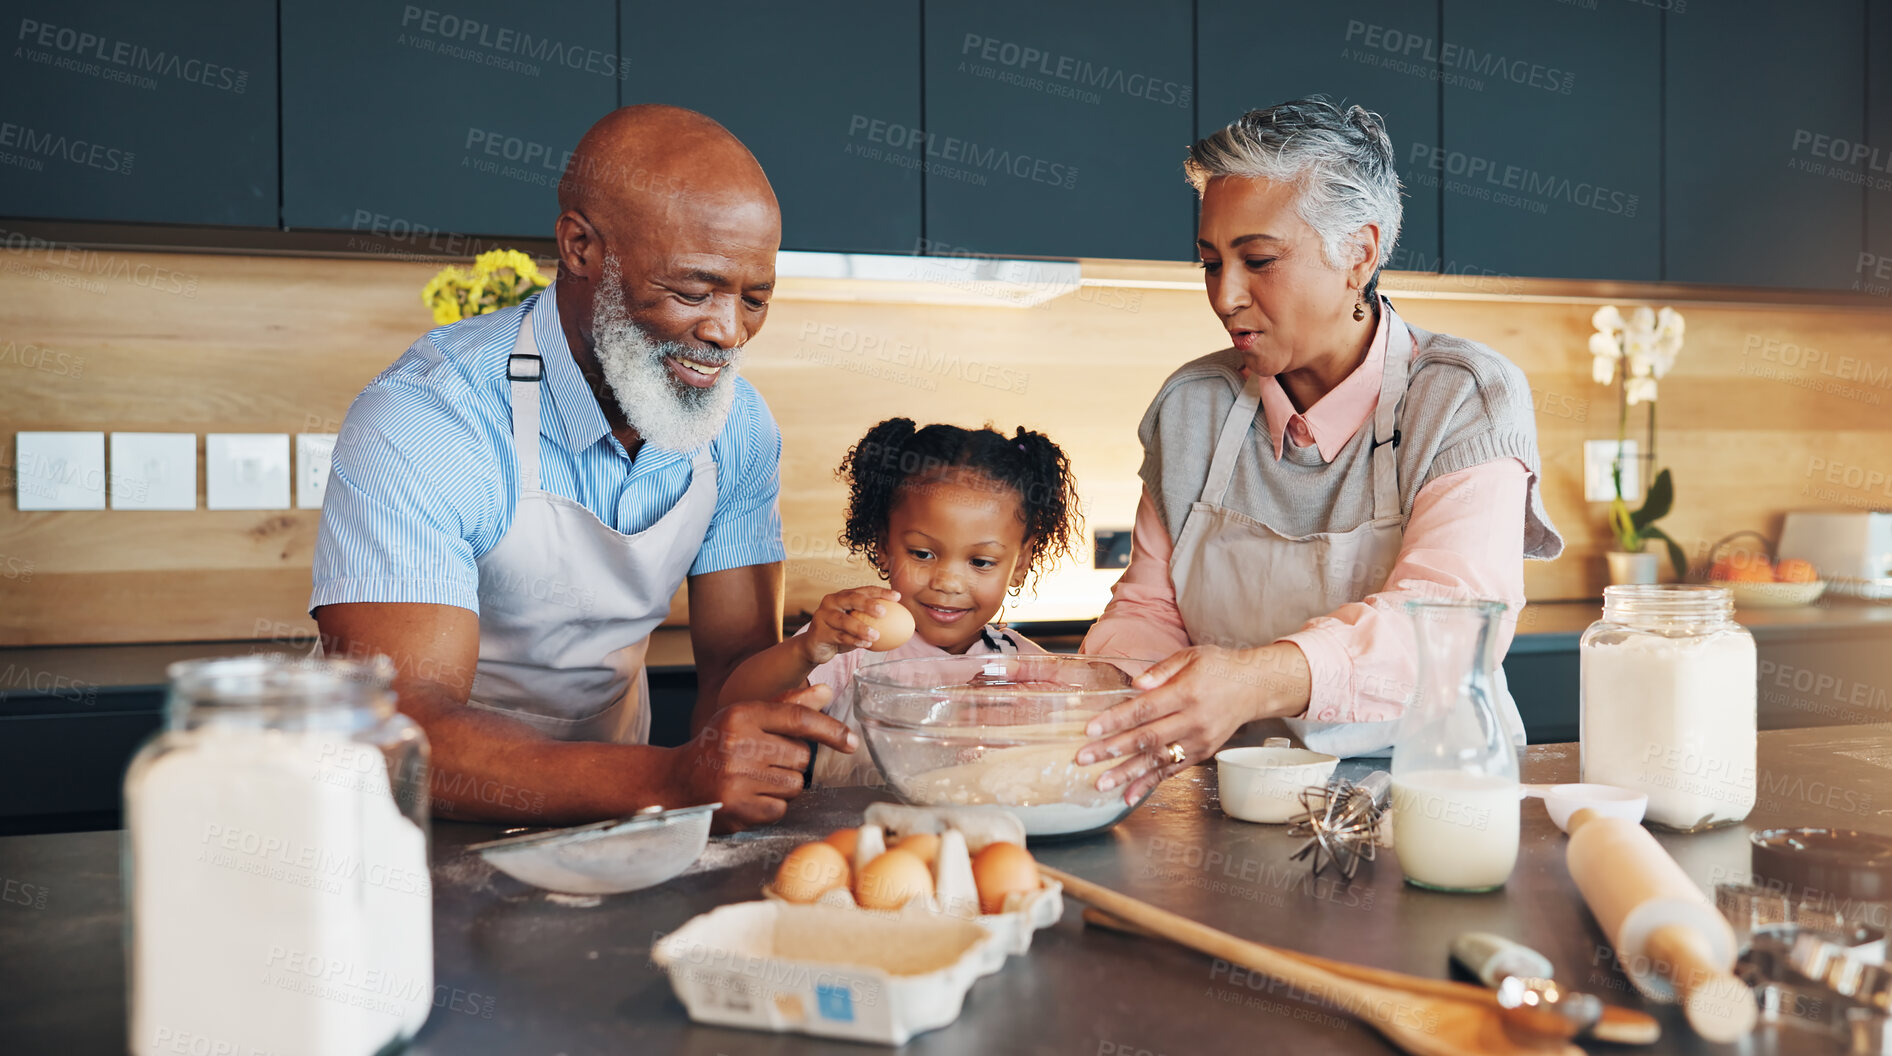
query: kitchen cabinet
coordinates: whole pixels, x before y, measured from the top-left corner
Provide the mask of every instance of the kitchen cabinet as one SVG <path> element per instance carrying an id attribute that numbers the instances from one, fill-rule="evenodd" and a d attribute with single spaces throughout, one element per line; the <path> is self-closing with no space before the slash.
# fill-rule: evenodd
<path id="1" fill-rule="evenodd" d="M 0 215 L 124 222 L 274 227 L 278 217 L 277 116 L 277 17 L 275 5 L 189 0 L 160 5 L 128 0 L 76 5 L 37 1 L 4 4 L 10 42 L 0 64 Z"/>
<path id="2" fill-rule="evenodd" d="M 1405 188 L 1402 230 L 1388 265 L 1392 269 L 1428 272 L 1462 270 L 1465 265 L 1441 258 L 1439 180 L 1428 165 L 1438 155 L 1440 122 L 1439 7 L 1437 0 L 1370 0 L 1343 6 L 1250 0 L 1200 0 L 1197 13 L 1198 99 L 1195 130 L 1198 138 L 1225 126 L 1249 110 L 1319 93 L 1338 103 L 1360 105 L 1383 116 Z"/>
<path id="3" fill-rule="evenodd" d="M 911 254 L 920 249 L 922 172 L 908 157 L 922 127 L 919 0 L 836 0 L 790 5 L 744 0 L 720 6 L 714 76 L 706 76 L 702 53 L 687 44 L 701 34 L 701 14 L 691 8 L 623 1 L 620 35 L 628 71 L 623 88 L 623 103 L 664 102 L 688 107 L 715 117 L 745 142 L 762 164 L 782 204 L 784 249 Z"/>
<path id="4" fill-rule="evenodd" d="M 1028 4 L 989 0 L 932 0 L 925 5 L 924 133 L 888 128 L 885 148 L 903 164 L 924 166 L 926 247 L 934 253 L 1186 259 L 1193 257 L 1193 194 L 1182 180 L 1182 161 L 1193 132 L 1192 4 L 1186 0 L 1065 0 Z"/>
<path id="5" fill-rule="evenodd" d="M 282 0 L 282 100 L 283 218 L 285 227 L 373 231 L 413 245 L 416 252 L 464 252 L 443 233 L 550 237 L 557 214 L 556 187 L 565 159 L 589 126 L 616 106 L 624 65 L 617 51 L 615 0 L 583 0 L 528 8 L 498 0 L 466 0 L 447 9 L 369 0 Z"/>
<path id="6" fill-rule="evenodd" d="M 1883 298 L 1892 297 L 1892 0 L 1876 0 L 1868 5 L 1868 96 L 1866 112 L 1869 119 L 1867 153 L 1863 159 L 1867 229 L 1864 249 L 1855 268 L 1854 288 Z"/>
<path id="7" fill-rule="evenodd" d="M 1665 278 L 1675 281 L 1849 290 L 1856 280 L 1865 216 L 1858 164 L 1845 160 L 1866 133 L 1866 16 L 1861 0 L 1816 0 L 1788 5 L 1763 0 L 1716 0 L 1665 15 Z"/>
<path id="8" fill-rule="evenodd" d="M 1443 93 L 1442 151 L 1412 178 L 1437 180 L 1441 184 L 1445 257 L 1476 273 L 1555 278 L 1603 278 L 1652 281 L 1661 278 L 1661 14 L 1655 7 L 1620 3 L 1589 7 L 1552 0 L 1444 0 L 1441 54 Z"/>

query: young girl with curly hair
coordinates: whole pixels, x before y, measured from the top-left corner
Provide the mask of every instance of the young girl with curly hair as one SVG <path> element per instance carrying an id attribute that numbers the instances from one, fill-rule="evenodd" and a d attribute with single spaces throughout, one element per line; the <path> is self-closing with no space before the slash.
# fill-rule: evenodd
<path id="1" fill-rule="evenodd" d="M 875 425 L 847 454 L 837 472 L 851 493 L 842 542 L 872 563 L 888 585 L 841 590 L 825 596 L 807 626 L 790 639 L 748 658 L 724 683 L 722 701 L 771 699 L 810 684 L 826 684 L 835 692 L 826 712 L 860 731 L 853 707 L 852 681 L 863 662 L 954 654 L 1044 652 L 1042 648 L 994 621 L 1008 593 L 1020 590 L 1034 573 L 1071 554 L 1082 527 L 1068 457 L 1045 435 L 1020 428 L 1010 438 L 989 427 L 973 430 L 938 423 L 919 428 L 908 418 L 893 418 Z M 822 748 L 813 760 L 812 781 L 819 786 L 881 783 L 864 742 L 852 756 Z M 907 608 L 916 630 L 908 642 L 884 653 L 864 653 L 880 634 L 856 614 L 881 616 L 894 604 Z"/>

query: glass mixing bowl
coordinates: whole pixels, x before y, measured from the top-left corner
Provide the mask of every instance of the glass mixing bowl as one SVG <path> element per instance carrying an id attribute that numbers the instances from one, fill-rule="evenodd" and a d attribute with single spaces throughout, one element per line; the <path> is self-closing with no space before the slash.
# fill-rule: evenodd
<path id="1" fill-rule="evenodd" d="M 1095 780 L 1122 759 L 1080 767 L 1074 762 L 1078 750 L 1092 739 L 1083 732 L 1092 716 L 1137 694 L 1129 681 L 1154 664 L 1150 661 L 1062 654 L 984 655 L 898 659 L 862 667 L 854 680 L 855 706 L 872 757 L 897 795 L 908 803 L 927 806 L 999 805 L 1019 817 L 1029 836 L 1077 836 L 1109 828 L 1142 803 L 1125 803 L 1121 787 L 1100 793 Z"/>

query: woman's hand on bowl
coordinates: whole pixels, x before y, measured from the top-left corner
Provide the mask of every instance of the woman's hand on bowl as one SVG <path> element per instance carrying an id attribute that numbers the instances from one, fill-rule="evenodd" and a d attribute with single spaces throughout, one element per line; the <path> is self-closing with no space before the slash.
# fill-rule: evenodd
<path id="1" fill-rule="evenodd" d="M 1248 649 L 1198 645 L 1178 652 L 1135 679 L 1132 684 L 1143 692 L 1096 715 L 1086 729 L 1095 740 L 1081 748 L 1077 758 L 1079 766 L 1117 757 L 1126 760 L 1098 778 L 1099 791 L 1124 786 L 1126 802 L 1135 802 L 1162 780 L 1195 763 L 1205 761 L 1244 723 L 1271 716 L 1296 714 L 1305 706 L 1312 679 L 1303 653 L 1289 642 Z M 1173 760 L 1170 745 L 1182 747 L 1182 761 Z"/>

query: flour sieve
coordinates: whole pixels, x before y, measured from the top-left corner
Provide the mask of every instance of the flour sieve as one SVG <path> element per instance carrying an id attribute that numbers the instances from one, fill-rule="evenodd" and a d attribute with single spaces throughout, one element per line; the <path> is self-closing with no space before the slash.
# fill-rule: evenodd
<path id="1" fill-rule="evenodd" d="M 723 804 L 715 803 L 676 809 L 647 808 L 630 817 L 512 836 L 469 846 L 495 868 L 523 882 L 560 893 L 590 895 L 624 893 L 658 885 L 682 873 L 701 855 L 707 843 L 712 813 Z"/>

